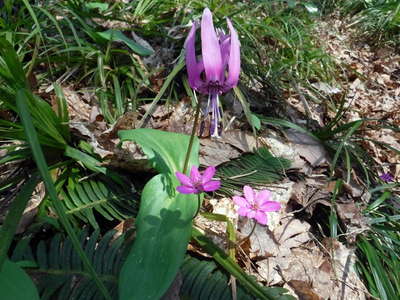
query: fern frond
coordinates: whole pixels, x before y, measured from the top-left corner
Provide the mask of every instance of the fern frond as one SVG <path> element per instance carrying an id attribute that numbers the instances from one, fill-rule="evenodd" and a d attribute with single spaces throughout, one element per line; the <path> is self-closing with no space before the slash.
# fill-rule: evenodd
<path id="1" fill-rule="evenodd" d="M 81 300 L 94 299 L 99 300 L 103 299 L 89 274 L 84 268 L 79 257 L 74 250 L 70 240 L 61 234 L 57 234 L 49 240 L 42 240 L 38 242 L 29 238 L 21 239 L 14 250 L 12 260 L 16 262 L 23 261 L 29 274 L 34 276 L 42 300 L 50 299 L 55 300 Z M 129 247 L 125 234 L 115 238 L 115 231 L 111 230 L 101 237 L 98 229 L 89 234 L 87 227 L 79 233 L 80 242 L 85 252 L 96 271 L 99 277 L 107 288 L 113 299 L 118 299 L 118 275 L 128 251 Z M 183 281 L 180 292 L 181 298 L 194 300 L 213 299 L 217 300 L 232 299 L 229 283 L 229 274 L 219 270 L 218 266 L 212 261 L 201 261 L 188 255 L 181 267 Z M 287 290 L 280 288 L 267 288 L 270 295 L 276 295 L 273 300 L 294 300 L 285 294 Z M 237 291 L 237 300 L 254 300 L 255 298 L 249 294 L 238 284 Z"/>
<path id="2" fill-rule="evenodd" d="M 180 294 L 183 299 L 198 300 L 208 299 L 219 300 L 232 300 L 232 292 L 231 287 L 229 284 L 229 276 L 225 273 L 219 270 L 214 261 L 202 261 L 193 257 L 187 256 L 181 268 L 183 283 L 181 289 Z M 267 288 L 270 295 L 274 295 L 274 299 L 279 300 L 293 300 L 295 298 L 285 293 L 288 291 L 282 288 Z M 248 293 L 239 285 L 237 285 L 237 300 L 255 300 L 256 298 Z"/>
<path id="3" fill-rule="evenodd" d="M 123 220 L 134 215 L 137 210 L 137 204 L 134 200 L 132 192 L 117 185 L 106 184 L 99 180 L 84 180 L 84 181 L 71 184 L 61 189 L 60 196 L 63 202 L 67 214 L 79 219 L 86 223 L 88 223 L 96 229 L 100 228 L 95 217 L 94 210 L 108 220 Z"/>
<path id="4" fill-rule="evenodd" d="M 51 299 L 63 300 L 76 299 L 76 300 L 99 299 L 103 299 L 91 278 L 90 274 L 85 270 L 79 257 L 75 250 L 73 249 L 71 241 L 60 234 L 56 234 L 50 241 L 40 241 L 35 248 L 29 239 L 22 239 L 18 244 L 13 254 L 12 260 L 17 261 L 33 261 L 35 264 L 35 268 L 28 269 L 28 272 L 36 278 L 38 283 L 38 289 L 42 300 Z M 100 278 L 108 289 L 113 299 L 117 299 L 117 286 L 118 276 L 122 263 L 122 259 L 125 247 L 123 243 L 125 239 L 123 235 L 115 239 L 115 231 L 109 231 L 99 240 L 100 234 L 98 230 L 95 231 L 90 235 L 86 229 L 80 232 L 80 241 L 84 250 Z"/>
<path id="5" fill-rule="evenodd" d="M 219 191 L 230 196 L 234 195 L 234 190 L 241 191 L 243 185 L 258 186 L 268 184 L 282 179 L 284 175 L 285 170 L 290 167 L 290 161 L 286 159 L 278 157 L 274 157 L 268 150 L 267 148 L 260 148 L 253 154 L 246 154 L 219 167 L 216 176 L 221 178 L 221 188 Z"/>

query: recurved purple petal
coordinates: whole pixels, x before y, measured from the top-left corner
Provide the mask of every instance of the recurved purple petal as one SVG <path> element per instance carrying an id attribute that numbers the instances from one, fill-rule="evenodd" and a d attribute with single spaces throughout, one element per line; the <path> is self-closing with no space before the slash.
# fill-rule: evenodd
<path id="1" fill-rule="evenodd" d="M 243 189 L 244 195 L 247 201 L 251 203 L 254 203 L 254 191 L 251 187 L 246 185 Z"/>
<path id="2" fill-rule="evenodd" d="M 262 225 L 266 225 L 268 220 L 267 219 L 267 215 L 264 213 L 260 211 L 256 211 L 258 212 L 256 213 L 254 218 L 258 223 Z"/>
<path id="3" fill-rule="evenodd" d="M 223 71 L 221 53 L 219 42 L 217 35 L 214 28 L 211 11 L 207 7 L 203 13 L 201 23 L 201 33 L 202 51 L 202 55 L 205 72 L 207 81 L 218 81 L 220 78 Z"/>
<path id="4" fill-rule="evenodd" d="M 184 185 L 191 186 L 192 184 L 192 183 L 189 177 L 184 174 L 180 172 L 176 172 L 175 174 L 177 178 L 183 186 Z"/>
<path id="5" fill-rule="evenodd" d="M 214 191 L 219 189 L 221 184 L 220 181 L 216 181 L 216 180 L 214 181 L 209 181 L 203 184 L 203 187 L 204 191 L 209 192 Z"/>
<path id="6" fill-rule="evenodd" d="M 190 173 L 190 176 L 192 183 L 201 183 L 201 175 L 199 171 L 197 166 L 192 166 Z"/>
<path id="7" fill-rule="evenodd" d="M 220 33 L 219 38 L 221 53 L 222 61 L 222 65 L 223 73 L 222 71 L 220 80 L 221 82 L 225 82 L 225 71 L 227 67 L 229 59 L 230 45 L 230 39 L 229 35 L 226 35 L 222 33 Z"/>
<path id="8" fill-rule="evenodd" d="M 200 192 L 196 189 L 192 187 L 186 186 L 179 186 L 176 188 L 179 193 L 186 194 L 196 194 Z"/>
<path id="9" fill-rule="evenodd" d="M 227 79 L 225 83 L 225 86 L 229 89 L 237 85 L 239 79 L 240 69 L 240 44 L 237 33 L 233 27 L 233 26 L 229 19 L 227 19 L 227 23 L 230 31 L 230 47 L 228 67 L 229 70 Z"/>
<path id="10" fill-rule="evenodd" d="M 281 208 L 281 204 L 279 202 L 273 201 L 265 201 L 260 207 L 259 206 L 260 210 L 267 212 L 272 212 L 279 211 Z"/>
<path id="11" fill-rule="evenodd" d="M 185 57 L 186 61 L 186 65 L 188 76 L 188 80 L 190 85 L 193 89 L 197 89 L 199 86 L 201 82 L 200 75 L 202 71 L 201 64 L 197 62 L 196 58 L 195 47 L 196 25 L 198 24 L 194 23 L 193 23 L 192 27 L 189 33 L 185 42 L 185 47 L 186 53 Z"/>
<path id="12" fill-rule="evenodd" d="M 216 171 L 216 168 L 214 166 L 210 166 L 208 167 L 207 167 L 203 174 L 202 178 L 202 182 L 203 184 L 211 180 L 213 177 Z"/>

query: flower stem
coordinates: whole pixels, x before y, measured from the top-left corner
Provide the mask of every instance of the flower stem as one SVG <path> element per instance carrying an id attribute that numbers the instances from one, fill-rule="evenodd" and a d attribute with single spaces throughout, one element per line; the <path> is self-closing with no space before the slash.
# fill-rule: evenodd
<path id="1" fill-rule="evenodd" d="M 187 170 L 188 166 L 189 159 L 193 144 L 194 138 L 196 134 L 198 121 L 199 120 L 200 110 L 200 103 L 197 99 L 195 92 L 194 93 L 195 97 L 197 101 L 197 106 L 195 116 L 195 118 L 191 134 L 187 151 L 184 164 L 183 173 L 185 174 Z"/>
<path id="2" fill-rule="evenodd" d="M 245 237 L 237 242 L 236 245 L 239 246 L 250 237 L 253 233 L 256 227 L 257 223 L 257 222 L 253 220 L 253 226 L 251 232 Z"/>
<path id="3" fill-rule="evenodd" d="M 197 210 L 195 214 L 192 219 L 195 219 L 196 217 L 199 213 L 201 205 L 200 193 L 197 194 L 198 198 L 198 205 Z"/>

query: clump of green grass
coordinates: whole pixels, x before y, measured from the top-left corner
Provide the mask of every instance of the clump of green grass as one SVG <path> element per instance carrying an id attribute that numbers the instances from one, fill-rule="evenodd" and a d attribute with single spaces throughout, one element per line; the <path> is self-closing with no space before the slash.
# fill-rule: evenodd
<path id="1" fill-rule="evenodd" d="M 357 268 L 360 274 L 363 278 L 371 294 L 376 297 L 384 300 L 397 299 L 400 294 L 400 276 L 398 271 L 400 266 L 400 236 L 399 232 L 400 228 L 400 211 L 399 206 L 400 202 L 400 198 L 393 193 L 398 184 L 391 184 L 375 188 L 371 202 L 365 211 L 365 215 L 368 219 L 370 224 L 370 229 L 366 234 L 359 236 L 357 243 L 357 255 L 358 257 Z"/>
<path id="2" fill-rule="evenodd" d="M 357 25 L 362 38 L 374 45 L 388 44 L 394 46 L 399 46 L 400 28 L 400 2 L 395 0 L 376 0 L 368 1 L 364 0 L 350 1 L 341 1 L 341 10 L 346 14 L 352 16 L 354 20 L 353 25 Z"/>

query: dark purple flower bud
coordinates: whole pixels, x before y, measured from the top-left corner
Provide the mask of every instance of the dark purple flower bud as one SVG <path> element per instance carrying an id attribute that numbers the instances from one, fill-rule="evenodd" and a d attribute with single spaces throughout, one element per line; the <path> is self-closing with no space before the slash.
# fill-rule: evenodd
<path id="1" fill-rule="evenodd" d="M 378 177 L 381 179 L 385 182 L 392 182 L 394 179 L 393 175 L 388 172 L 389 173 L 384 173 Z"/>

